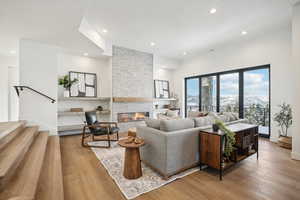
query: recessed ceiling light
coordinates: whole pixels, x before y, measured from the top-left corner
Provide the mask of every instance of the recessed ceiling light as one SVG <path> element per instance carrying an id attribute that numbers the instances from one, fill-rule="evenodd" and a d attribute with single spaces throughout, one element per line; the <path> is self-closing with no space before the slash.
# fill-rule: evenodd
<path id="1" fill-rule="evenodd" d="M 155 46 L 156 44 L 153 42 L 150 43 L 151 46 Z"/>
<path id="2" fill-rule="evenodd" d="M 85 56 L 86 56 L 90 55 L 87 53 L 82 54 Z"/>
<path id="3" fill-rule="evenodd" d="M 16 54 L 16 51 L 15 50 L 11 50 L 10 53 L 11 54 Z"/>
<path id="4" fill-rule="evenodd" d="M 217 12 L 217 9 L 213 8 L 210 10 L 210 14 L 213 14 Z"/>
<path id="5" fill-rule="evenodd" d="M 107 29 L 103 29 L 102 31 L 103 33 L 107 33 L 109 31 Z"/>
<path id="6" fill-rule="evenodd" d="M 247 33 L 247 31 L 242 31 L 241 33 L 242 35 L 246 35 Z"/>
<path id="7" fill-rule="evenodd" d="M 187 55 L 187 52 L 183 52 L 183 55 Z"/>

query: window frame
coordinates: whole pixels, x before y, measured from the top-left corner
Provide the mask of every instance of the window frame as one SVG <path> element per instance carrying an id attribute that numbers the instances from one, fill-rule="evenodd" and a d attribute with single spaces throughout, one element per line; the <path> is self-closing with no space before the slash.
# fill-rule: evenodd
<path id="1" fill-rule="evenodd" d="M 185 83 L 184 89 L 185 89 L 184 93 L 184 97 L 185 117 L 187 117 L 187 82 L 189 79 L 193 79 L 198 78 L 199 80 L 199 111 L 203 110 L 202 109 L 202 84 L 202 78 L 212 76 L 216 76 L 216 90 L 217 88 L 216 97 L 216 107 L 217 105 L 216 111 L 220 113 L 220 76 L 226 74 L 234 73 L 238 73 L 239 77 L 239 92 L 238 96 L 239 102 L 239 116 L 240 118 L 244 118 L 244 72 L 245 72 L 262 69 L 268 69 L 269 81 L 269 111 L 270 109 L 269 116 L 269 133 L 266 137 L 270 137 L 271 131 L 271 100 L 271 66 L 272 65 L 268 64 L 267 65 L 263 65 L 251 67 L 241 68 L 233 70 L 230 70 L 212 73 L 206 74 L 187 77 L 184 78 L 184 85 Z"/>

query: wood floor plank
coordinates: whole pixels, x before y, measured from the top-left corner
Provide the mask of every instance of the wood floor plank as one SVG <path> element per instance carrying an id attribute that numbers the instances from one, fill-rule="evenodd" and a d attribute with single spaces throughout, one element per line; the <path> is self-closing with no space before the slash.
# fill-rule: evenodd
<path id="1" fill-rule="evenodd" d="M 255 155 L 245 160 L 225 173 L 223 181 L 219 181 L 218 174 L 215 170 L 208 169 L 194 173 L 136 198 L 136 200 L 242 200 L 300 200 L 300 162 L 291 160 L 289 150 L 283 149 L 265 139 L 260 139 L 260 157 L 257 162 Z M 97 200 L 101 199 L 110 200 L 121 200 L 125 199 L 118 187 L 112 179 L 91 150 L 80 146 L 80 136 L 69 136 L 61 138 L 61 143 L 63 166 L 63 170 L 65 193 L 65 200 Z"/>
<path id="2" fill-rule="evenodd" d="M 36 136 L 38 132 L 38 128 L 39 127 L 35 126 L 33 127 L 29 127 L 24 129 L 24 131 L 20 134 L 7 146 L 0 153 L 0 191 L 3 190 L 3 189 L 14 173 L 25 156 Z"/>
<path id="3" fill-rule="evenodd" d="M 64 198 L 63 181 L 62 169 L 62 165 L 60 145 L 60 141 L 58 136 L 51 136 L 48 140 L 47 148 L 43 165 L 40 178 L 37 192 L 36 199 L 41 200 L 63 200 Z"/>
<path id="4" fill-rule="evenodd" d="M 34 142 L 30 148 L 21 164 L 16 172 L 6 186 L 4 191 L 0 193 L 0 198 L 1 200 L 13 198 L 34 199 L 36 192 L 38 183 L 43 162 L 47 144 L 48 136 L 48 132 L 39 132 L 39 133 Z"/>
<path id="5" fill-rule="evenodd" d="M 0 123 L 0 152 L 17 136 L 18 136 L 19 133 L 22 132 L 25 127 L 26 122 L 24 121 L 17 121 L 15 122 L 4 122 Z"/>

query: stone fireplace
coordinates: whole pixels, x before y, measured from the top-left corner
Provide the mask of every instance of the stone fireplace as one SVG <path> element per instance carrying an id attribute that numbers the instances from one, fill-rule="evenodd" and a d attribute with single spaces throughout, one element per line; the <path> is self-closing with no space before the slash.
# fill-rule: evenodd
<path id="1" fill-rule="evenodd" d="M 143 121 L 147 118 L 149 118 L 149 112 L 128 112 L 124 113 L 118 113 L 118 121 L 119 123 L 123 123 L 137 121 Z"/>
<path id="2" fill-rule="evenodd" d="M 144 98 L 153 99 L 153 55 L 151 54 L 129 49 L 121 47 L 113 46 L 112 69 L 112 97 L 129 98 Z M 113 101 L 112 106 L 112 121 L 119 121 L 119 127 L 123 133 L 124 132 L 131 128 L 135 127 L 139 125 L 144 125 L 145 117 L 153 117 L 153 102 L 150 101 L 146 102 L 141 101 L 133 102 L 125 101 L 121 102 Z M 141 116 L 142 113 L 145 116 Z"/>

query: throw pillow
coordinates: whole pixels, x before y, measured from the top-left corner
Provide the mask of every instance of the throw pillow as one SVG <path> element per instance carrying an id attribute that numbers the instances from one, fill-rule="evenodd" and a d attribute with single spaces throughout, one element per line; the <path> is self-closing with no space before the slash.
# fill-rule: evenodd
<path id="1" fill-rule="evenodd" d="M 168 110 L 166 114 L 168 117 L 178 117 L 178 111 L 177 110 L 171 111 L 173 110 Z"/>
<path id="2" fill-rule="evenodd" d="M 205 126 L 212 125 L 214 121 L 214 118 L 210 116 L 204 116 L 206 117 L 202 117 L 194 118 L 195 123 L 195 127 L 201 127 Z"/>
<path id="3" fill-rule="evenodd" d="M 198 116 L 196 117 L 204 117 L 208 115 L 208 112 L 199 112 Z"/>
<path id="4" fill-rule="evenodd" d="M 221 120 L 222 122 L 222 120 L 217 113 L 213 112 L 209 112 L 208 115 L 209 117 L 210 115 L 213 119 L 213 121 L 218 120 Z M 214 123 L 215 122 L 213 122 L 213 123 Z"/>

